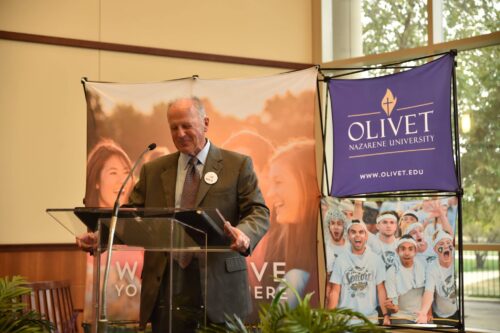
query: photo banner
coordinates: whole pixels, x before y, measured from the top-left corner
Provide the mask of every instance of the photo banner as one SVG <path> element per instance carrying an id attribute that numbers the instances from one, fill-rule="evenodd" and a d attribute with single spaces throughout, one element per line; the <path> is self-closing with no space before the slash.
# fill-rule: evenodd
<path id="1" fill-rule="evenodd" d="M 412 328 L 443 328 L 458 327 L 460 322 L 459 309 L 459 295 L 457 287 L 458 269 L 455 265 L 458 255 L 455 240 L 458 221 L 458 196 L 449 197 L 414 198 L 397 199 L 393 198 L 353 199 L 329 197 L 322 197 L 321 204 L 325 258 L 326 283 L 325 307 L 330 309 L 343 307 L 363 313 L 373 322 L 380 322 L 384 319 L 378 309 L 381 297 L 385 297 L 384 302 L 391 325 L 407 325 Z M 349 231 L 355 220 L 363 221 L 364 231 L 361 238 L 359 224 L 356 230 Z M 354 249 L 361 251 L 354 255 Z"/>
<path id="2" fill-rule="evenodd" d="M 457 191 L 458 185 L 453 156 L 451 126 L 451 81 L 454 59 L 453 55 L 445 55 L 439 59 L 401 73 L 376 78 L 351 80 L 347 79 L 333 79 L 328 82 L 331 99 L 333 126 L 333 171 L 331 195 L 337 197 L 393 191 L 422 190 Z"/>
<path id="3" fill-rule="evenodd" d="M 157 149 L 145 155 L 145 163 L 157 157 L 177 151 L 172 141 L 166 115 L 168 104 L 175 99 L 194 96 L 200 98 L 210 120 L 207 137 L 215 146 L 249 155 L 252 159 L 262 193 L 271 212 L 270 229 L 246 261 L 251 294 L 254 301 L 254 311 L 248 320 L 254 323 L 258 320 L 259 303 L 270 303 L 281 286 L 278 279 L 286 279 L 302 296 L 313 291 L 312 303 L 319 306 L 318 264 L 317 259 L 317 225 L 319 210 L 319 189 L 316 175 L 314 121 L 315 117 L 317 68 L 309 69 L 265 77 L 245 79 L 207 80 L 196 77 L 155 83 L 127 84 L 117 83 L 83 82 L 87 101 L 87 172 L 85 205 L 89 207 L 112 206 L 118 188 L 140 153 L 152 142 L 157 143 Z M 141 285 L 142 252 L 122 258 L 113 258 L 108 299 L 113 304 L 107 308 L 109 320 L 138 320 L 138 297 Z M 91 258 L 89 260 L 87 278 L 87 301 L 85 309 L 85 320 L 91 319 L 92 275 Z M 124 204 L 139 175 L 140 165 L 122 196 Z M 283 295 L 291 307 L 298 303 L 292 292 Z M 109 174 L 105 171 L 112 165 L 114 172 Z"/>

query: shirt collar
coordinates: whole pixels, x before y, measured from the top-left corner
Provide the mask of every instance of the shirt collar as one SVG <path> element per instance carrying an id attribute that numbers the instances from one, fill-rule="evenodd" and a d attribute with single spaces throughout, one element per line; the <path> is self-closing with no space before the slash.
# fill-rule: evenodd
<path id="1" fill-rule="evenodd" d="M 211 143 L 207 138 L 207 142 L 203 148 L 196 156 L 199 161 L 202 165 L 205 165 L 208 154 L 210 147 Z M 190 159 L 191 159 L 191 155 L 186 154 L 181 152 L 180 155 L 179 162 L 183 165 L 184 169 L 187 168 L 187 165 Z"/>

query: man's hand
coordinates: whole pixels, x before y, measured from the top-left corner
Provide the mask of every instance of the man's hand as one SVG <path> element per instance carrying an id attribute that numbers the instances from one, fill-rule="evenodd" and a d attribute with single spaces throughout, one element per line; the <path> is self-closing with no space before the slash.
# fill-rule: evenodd
<path id="1" fill-rule="evenodd" d="M 427 314 L 427 321 L 428 323 L 432 323 L 433 321 L 433 319 L 432 308 L 430 308 Z"/>
<path id="2" fill-rule="evenodd" d="M 421 324 L 427 324 L 428 322 L 428 317 L 427 313 L 422 313 L 424 312 L 419 311 L 416 319 L 416 323 Z"/>
<path id="3" fill-rule="evenodd" d="M 441 217 L 445 216 L 447 212 L 447 208 L 442 205 L 440 200 L 436 199 L 437 200 L 432 200 L 426 208 L 426 212 L 428 213 L 430 217 Z"/>
<path id="4" fill-rule="evenodd" d="M 97 247 L 97 233 L 89 232 L 83 234 L 76 237 L 76 245 L 84 251 L 92 253 Z"/>
<path id="5" fill-rule="evenodd" d="M 238 228 L 234 227 L 227 221 L 225 221 L 224 224 L 224 230 L 226 234 L 227 235 L 232 238 L 231 249 L 233 250 L 241 253 L 245 253 L 248 249 L 250 245 L 250 240 L 248 236 Z"/>
<path id="6" fill-rule="evenodd" d="M 399 310 L 399 306 L 394 304 L 392 300 L 389 298 L 387 298 L 384 303 L 385 307 L 393 313 L 397 313 Z"/>

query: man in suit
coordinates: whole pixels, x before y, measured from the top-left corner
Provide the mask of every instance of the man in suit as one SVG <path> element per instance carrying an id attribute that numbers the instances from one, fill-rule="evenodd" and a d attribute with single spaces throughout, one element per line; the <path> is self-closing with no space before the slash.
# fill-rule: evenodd
<path id="1" fill-rule="evenodd" d="M 225 231 L 229 238 L 232 251 L 209 253 L 207 257 L 207 295 L 199 295 L 199 289 L 194 286 L 199 280 L 199 263 L 196 258 L 188 260 L 187 266 L 174 261 L 174 270 L 183 274 L 189 281 L 184 290 L 188 293 L 189 302 L 197 303 L 197 298 L 202 299 L 206 296 L 206 309 L 209 322 L 218 323 L 224 322 L 225 314 L 231 315 L 236 314 L 242 319 L 252 310 L 248 284 L 245 256 L 250 254 L 269 227 L 269 211 L 261 194 L 251 160 L 248 156 L 218 148 L 205 137 L 210 123 L 199 98 L 186 98 L 173 101 L 168 107 L 167 116 L 173 141 L 178 152 L 161 157 L 144 165 L 141 171 L 139 180 L 130 197 L 130 202 L 136 206 L 153 207 L 173 207 L 211 209 L 218 208 L 228 222 L 225 226 Z M 148 321 L 152 322 L 153 332 L 164 332 L 168 324 L 168 267 L 169 257 L 162 252 L 146 252 L 142 276 L 141 306 L 140 321 L 142 328 Z M 193 207 L 186 207 L 183 203 L 183 187 L 189 172 L 190 162 L 196 170 L 199 183 L 195 192 Z M 178 312 L 173 318 L 178 322 L 184 322 L 174 331 L 194 331 L 196 324 L 182 319 L 185 314 Z"/>

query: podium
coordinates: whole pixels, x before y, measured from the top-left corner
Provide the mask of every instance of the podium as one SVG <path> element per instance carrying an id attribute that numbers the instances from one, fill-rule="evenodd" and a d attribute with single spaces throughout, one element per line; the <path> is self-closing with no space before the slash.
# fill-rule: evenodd
<path id="1" fill-rule="evenodd" d="M 111 248 L 111 252 L 107 252 L 112 209 L 83 208 L 46 209 L 47 213 L 64 228 L 74 236 L 78 236 L 89 231 L 97 233 L 97 246 L 93 255 L 93 271 L 90 332 L 94 333 L 108 331 L 108 327 L 114 326 L 112 332 L 120 331 L 117 327 L 127 327 L 122 331 L 136 331 L 139 327 L 139 306 L 120 305 L 119 298 L 127 293 L 135 295 L 138 301 L 140 292 L 133 289 L 128 291 L 123 284 L 118 285 L 117 280 L 123 280 L 125 275 L 138 281 L 142 274 L 137 267 L 121 267 L 113 257 L 127 257 L 132 253 L 144 253 L 144 268 L 158 272 L 158 281 L 153 282 L 164 296 L 161 304 L 162 312 L 161 316 L 166 332 L 175 332 L 188 325 L 204 326 L 206 322 L 207 268 L 207 252 L 228 252 L 230 241 L 224 234 L 223 222 L 215 210 L 192 210 L 164 208 L 122 208 L 119 212 Z M 146 306 L 152 309 L 156 300 L 155 294 L 143 290 L 144 294 L 142 298 Z M 120 317 L 124 311 L 132 311 L 133 320 Z"/>

